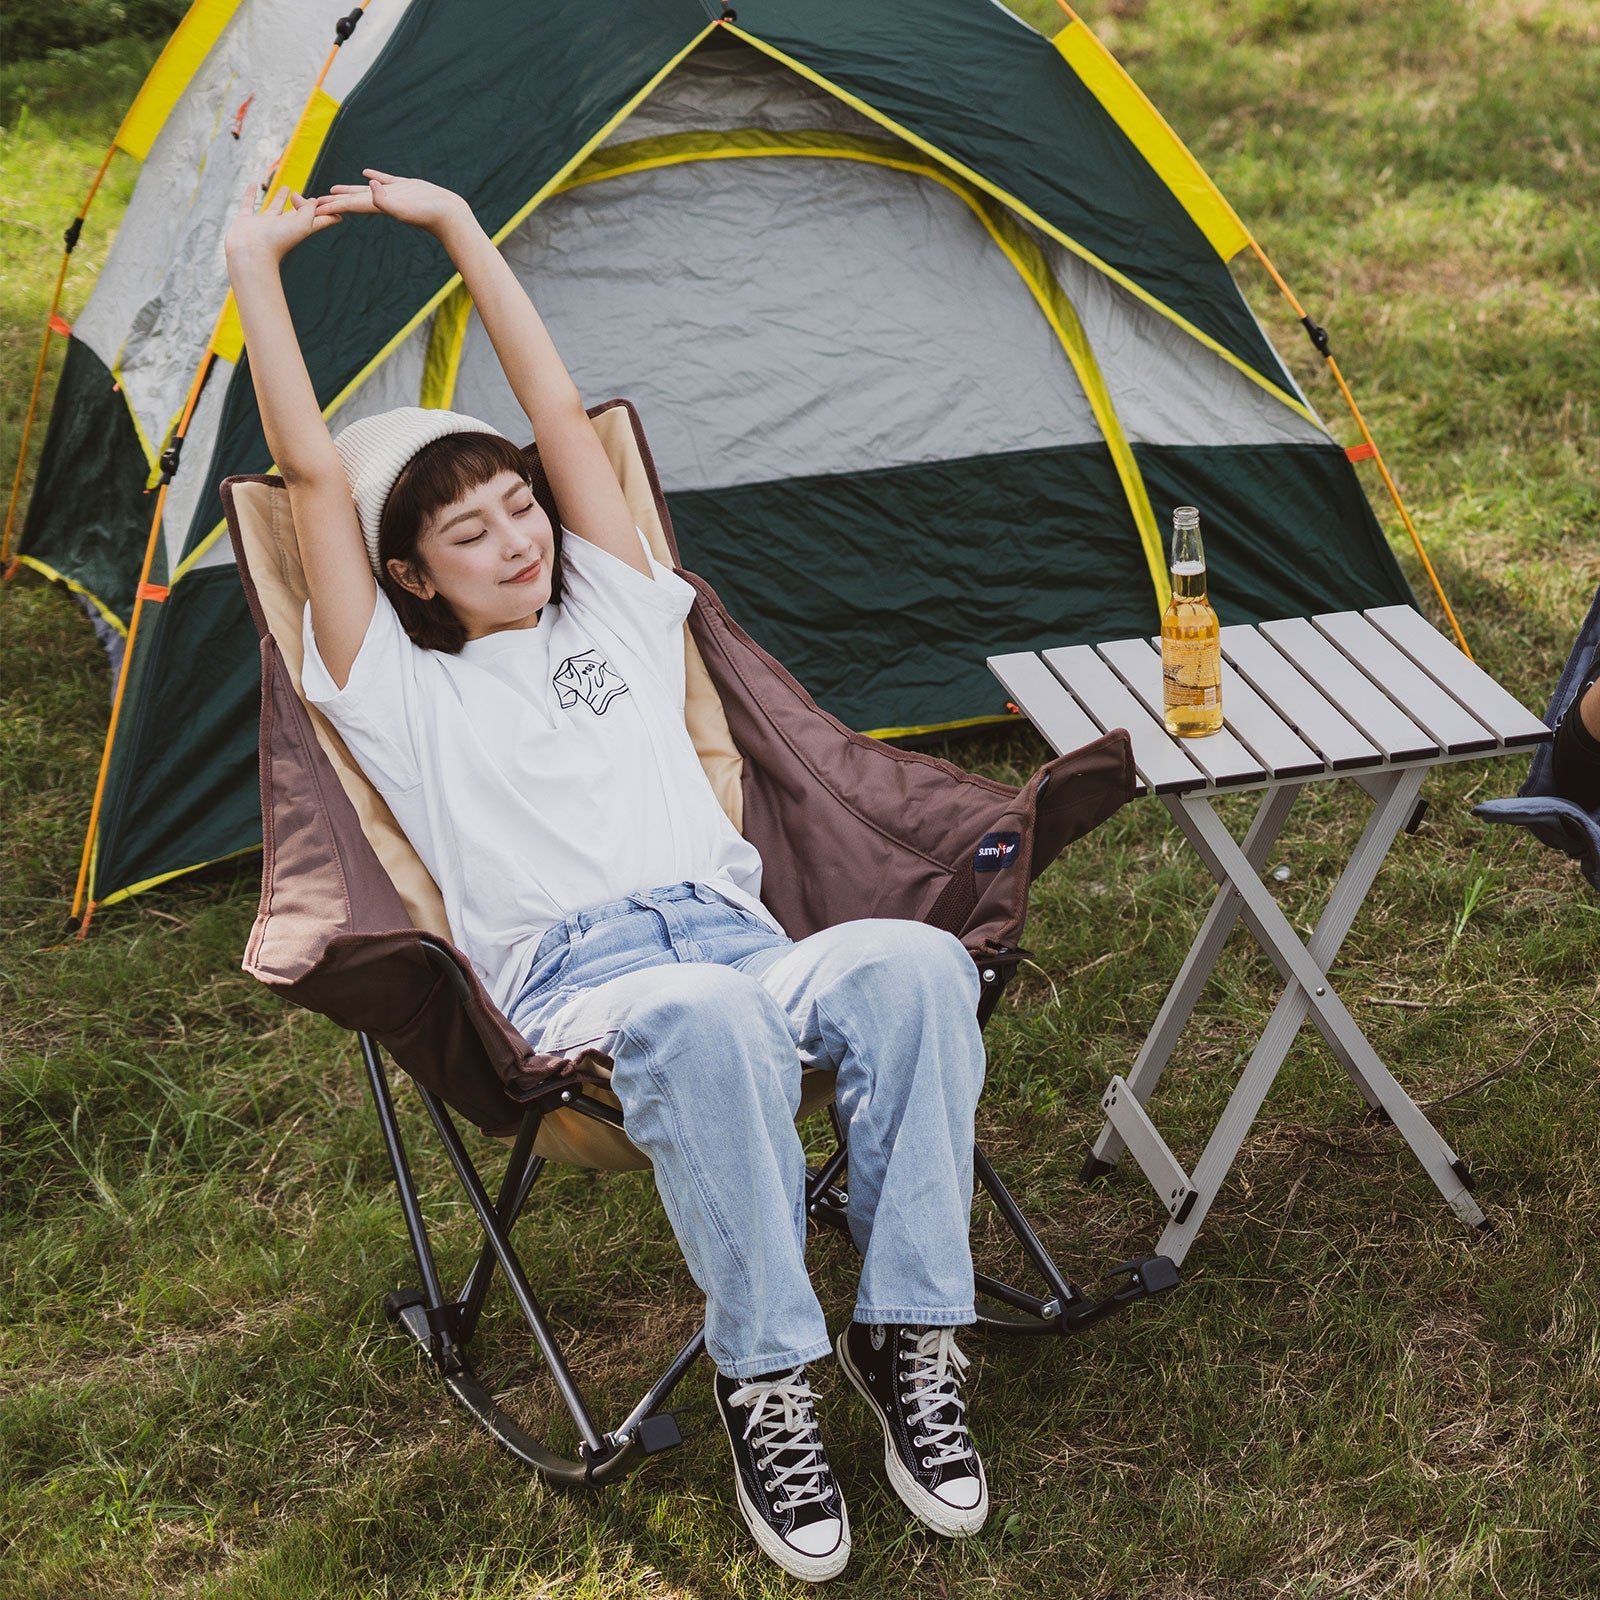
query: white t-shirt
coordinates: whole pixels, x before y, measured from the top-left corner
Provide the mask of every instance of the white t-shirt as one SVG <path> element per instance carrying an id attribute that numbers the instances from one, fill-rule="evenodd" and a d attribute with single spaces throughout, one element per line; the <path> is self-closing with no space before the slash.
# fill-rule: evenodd
<path id="1" fill-rule="evenodd" d="M 454 656 L 412 643 L 382 592 L 344 689 L 336 687 L 317 651 L 309 603 L 304 615 L 304 692 L 338 729 L 360 767 L 384 798 L 442 892 L 454 937 L 500 1008 L 507 1009 L 524 981 L 542 933 L 570 912 L 683 879 L 702 882 L 778 927 L 760 903 L 761 860 L 721 811 L 684 723 L 685 669 L 682 625 L 695 595 L 688 583 L 651 558 L 651 578 L 571 532 L 563 532 L 563 601 L 545 606 L 536 627 L 501 631 L 469 642 Z"/>

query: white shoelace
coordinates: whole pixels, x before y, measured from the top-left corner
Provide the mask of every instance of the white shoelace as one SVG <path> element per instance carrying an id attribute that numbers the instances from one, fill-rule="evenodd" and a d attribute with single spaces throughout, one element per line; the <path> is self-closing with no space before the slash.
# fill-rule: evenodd
<path id="1" fill-rule="evenodd" d="M 970 1436 L 964 1420 L 964 1401 L 958 1388 L 970 1362 L 955 1343 L 954 1330 L 948 1327 L 929 1327 L 919 1334 L 906 1354 L 907 1381 L 903 1402 L 907 1407 L 907 1424 L 914 1430 L 926 1427 L 926 1433 L 914 1432 L 912 1441 L 915 1448 L 934 1447 L 936 1454 L 921 1457 L 924 1468 L 936 1468 L 966 1460 L 971 1456 Z M 938 1414 L 952 1408 L 954 1420 L 942 1420 Z"/>
<path id="2" fill-rule="evenodd" d="M 752 1452 L 769 1494 L 783 1493 L 773 1504 L 773 1510 L 784 1511 L 826 1501 L 832 1492 L 831 1477 L 817 1432 L 809 1383 L 799 1368 L 777 1382 L 748 1382 L 731 1393 L 729 1404 L 752 1407 L 743 1437 L 752 1441 Z M 787 1465 L 777 1465 L 779 1456 L 794 1456 Z"/>

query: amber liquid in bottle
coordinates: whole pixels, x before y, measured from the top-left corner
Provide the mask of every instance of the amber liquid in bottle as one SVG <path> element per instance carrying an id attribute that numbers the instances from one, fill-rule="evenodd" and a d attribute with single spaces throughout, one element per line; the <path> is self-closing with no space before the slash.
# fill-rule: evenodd
<path id="1" fill-rule="evenodd" d="M 1173 558 L 1171 568 L 1172 597 L 1163 617 L 1161 630 L 1165 727 L 1169 733 L 1183 738 L 1210 735 L 1222 728 L 1220 628 L 1217 616 L 1207 599 L 1207 574 L 1196 509 L 1182 506 L 1174 512 Z"/>

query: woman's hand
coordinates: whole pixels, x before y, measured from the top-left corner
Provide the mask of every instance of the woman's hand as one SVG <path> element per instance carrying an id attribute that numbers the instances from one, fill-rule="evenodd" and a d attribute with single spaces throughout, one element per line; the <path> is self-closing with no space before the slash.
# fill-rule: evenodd
<path id="1" fill-rule="evenodd" d="M 371 169 L 362 169 L 368 183 L 361 185 L 337 185 L 316 200 L 317 215 L 331 219 L 344 214 L 383 214 L 440 236 L 451 224 L 472 218 L 471 208 L 459 194 L 421 179 L 396 176 Z"/>
<path id="2" fill-rule="evenodd" d="M 278 264 L 297 245 L 314 232 L 335 224 L 339 219 L 334 215 L 319 215 L 315 201 L 291 191 L 284 191 L 282 205 L 256 212 L 257 185 L 252 182 L 246 189 L 241 204 L 228 230 L 225 241 L 225 253 L 230 266 L 249 257 L 262 257 Z"/>

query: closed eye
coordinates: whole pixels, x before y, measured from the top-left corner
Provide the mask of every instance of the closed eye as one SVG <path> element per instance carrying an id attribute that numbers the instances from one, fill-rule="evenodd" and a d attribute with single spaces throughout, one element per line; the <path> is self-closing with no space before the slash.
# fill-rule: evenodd
<path id="1" fill-rule="evenodd" d="M 469 545 L 482 539 L 485 535 L 485 530 L 479 530 L 476 534 L 453 541 L 453 543 L 459 546 Z"/>
<path id="2" fill-rule="evenodd" d="M 531 499 L 528 504 L 513 510 L 512 514 L 518 517 L 522 516 L 533 510 L 535 504 Z"/>

